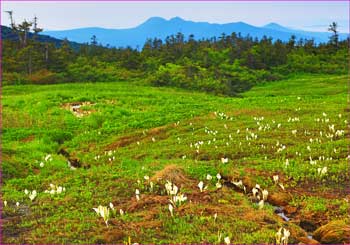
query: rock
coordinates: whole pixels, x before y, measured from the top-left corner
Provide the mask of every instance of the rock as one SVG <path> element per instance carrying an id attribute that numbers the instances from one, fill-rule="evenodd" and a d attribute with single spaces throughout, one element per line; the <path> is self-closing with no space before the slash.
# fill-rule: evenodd
<path id="1" fill-rule="evenodd" d="M 343 220 L 337 220 L 339 221 L 334 221 L 330 222 L 327 224 L 320 227 L 313 233 L 313 237 L 321 243 L 324 244 L 350 244 L 350 225 Z"/>

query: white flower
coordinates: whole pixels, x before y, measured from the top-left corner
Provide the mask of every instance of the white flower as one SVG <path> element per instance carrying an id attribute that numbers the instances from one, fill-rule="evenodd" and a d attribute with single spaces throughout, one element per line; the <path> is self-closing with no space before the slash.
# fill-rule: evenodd
<path id="1" fill-rule="evenodd" d="M 36 190 L 33 190 L 29 195 L 30 200 L 32 201 L 36 198 L 37 194 Z"/>
<path id="2" fill-rule="evenodd" d="M 264 205 L 264 200 L 262 200 L 258 203 L 259 209 L 262 209 Z"/>
<path id="3" fill-rule="evenodd" d="M 203 181 L 200 181 L 198 185 L 198 186 L 200 190 L 201 193 L 203 190 L 204 185 Z"/>
<path id="4" fill-rule="evenodd" d="M 217 218 L 217 213 L 215 213 L 214 216 L 214 222 Z"/>
<path id="5" fill-rule="evenodd" d="M 276 234 L 276 244 L 281 244 L 282 232 L 282 227 L 281 227 Z"/>
<path id="6" fill-rule="evenodd" d="M 173 184 L 173 187 L 171 192 L 169 193 L 172 195 L 176 195 L 178 192 L 178 187 L 177 186 Z"/>
<path id="7" fill-rule="evenodd" d="M 152 141 L 155 142 L 156 141 L 154 137 L 152 137 Z"/>
<path id="8" fill-rule="evenodd" d="M 124 211 L 121 209 L 120 208 L 119 212 L 122 217 L 124 215 Z"/>
<path id="9" fill-rule="evenodd" d="M 259 184 L 256 184 L 255 188 L 257 189 L 261 189 Z"/>
<path id="10" fill-rule="evenodd" d="M 278 183 L 279 177 L 278 175 L 274 175 L 273 178 L 273 179 L 276 185 Z"/>
<path id="11" fill-rule="evenodd" d="M 57 191 L 57 195 L 58 194 L 62 193 L 63 189 L 61 186 L 58 186 L 57 189 L 56 193 Z"/>
<path id="12" fill-rule="evenodd" d="M 281 182 L 279 185 L 283 191 L 284 189 L 285 191 L 285 188 Z"/>
<path id="13" fill-rule="evenodd" d="M 19 205 L 19 202 L 16 202 L 16 206 L 19 207 L 20 203 Z"/>
<path id="14" fill-rule="evenodd" d="M 221 183 L 219 182 L 216 183 L 216 188 L 218 189 L 222 187 Z"/>
<path id="15" fill-rule="evenodd" d="M 43 168 L 44 167 L 44 163 L 42 162 L 40 162 L 40 167 Z"/>
<path id="16" fill-rule="evenodd" d="M 211 179 L 212 181 L 212 176 L 209 174 L 207 174 L 206 179 L 210 181 Z"/>
<path id="17" fill-rule="evenodd" d="M 51 154 L 49 154 L 45 157 L 45 161 L 51 160 L 50 161 L 52 160 Z"/>
<path id="18" fill-rule="evenodd" d="M 224 241 L 226 244 L 230 244 L 231 242 L 230 243 L 230 238 L 229 237 L 225 237 L 224 240 Z"/>
<path id="19" fill-rule="evenodd" d="M 262 192 L 263 196 L 263 200 L 267 200 L 268 194 L 268 192 L 265 188 Z"/>
<path id="20" fill-rule="evenodd" d="M 29 192 L 26 188 L 24 191 L 25 195 L 28 195 L 29 193 Z"/>
<path id="21" fill-rule="evenodd" d="M 7 201 L 6 200 L 2 203 L 4 203 L 4 207 L 8 206 L 7 205 Z"/>
<path id="22" fill-rule="evenodd" d="M 216 176 L 216 177 L 219 181 L 221 179 L 221 175 L 218 173 Z"/>
<path id="23" fill-rule="evenodd" d="M 144 179 L 148 181 L 149 180 L 149 176 L 145 175 L 147 176 L 144 176 Z"/>
<path id="24" fill-rule="evenodd" d="M 108 207 L 99 205 L 98 208 L 93 208 L 95 212 L 103 218 L 107 226 L 108 226 L 109 212 L 109 211 Z"/>
<path id="25" fill-rule="evenodd" d="M 221 162 L 224 164 L 229 162 L 227 161 L 230 159 L 226 158 L 221 158 Z"/>
<path id="26" fill-rule="evenodd" d="M 109 205 L 112 211 L 113 209 L 114 211 L 114 207 L 113 203 L 110 202 Z"/>
<path id="27" fill-rule="evenodd" d="M 135 189 L 137 190 L 135 192 L 137 201 L 141 200 L 140 199 L 140 195 L 139 197 L 140 193 L 139 189 Z"/>
<path id="28" fill-rule="evenodd" d="M 168 207 L 171 214 L 172 217 L 173 215 L 173 207 L 170 203 Z"/>
<path id="29" fill-rule="evenodd" d="M 283 236 L 281 240 L 281 243 L 282 241 L 284 245 L 287 245 L 288 243 L 288 239 L 290 235 L 289 229 L 288 231 L 287 229 L 283 228 L 284 232 L 283 231 Z"/>

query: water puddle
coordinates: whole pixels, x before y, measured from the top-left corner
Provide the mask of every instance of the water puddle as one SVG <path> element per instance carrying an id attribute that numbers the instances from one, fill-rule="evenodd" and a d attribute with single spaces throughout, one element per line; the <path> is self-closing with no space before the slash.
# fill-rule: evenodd
<path id="1" fill-rule="evenodd" d="M 274 208 L 274 212 L 284 220 L 284 221 L 289 222 L 290 220 L 290 218 L 286 216 L 284 212 L 283 213 L 283 208 L 281 207 L 273 206 Z"/>

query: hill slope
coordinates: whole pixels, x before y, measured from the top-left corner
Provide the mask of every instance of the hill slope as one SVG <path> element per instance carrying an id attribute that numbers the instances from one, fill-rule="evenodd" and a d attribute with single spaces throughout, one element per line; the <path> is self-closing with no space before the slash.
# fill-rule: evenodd
<path id="1" fill-rule="evenodd" d="M 6 26 L 1 26 L 1 39 L 3 40 L 7 40 L 18 41 L 18 35 L 12 31 L 12 29 Z M 56 38 L 51 36 L 47 35 L 38 34 L 36 38 L 37 41 L 42 42 L 53 43 L 56 47 L 60 47 L 62 44 L 63 39 Z M 82 45 L 76 42 L 69 41 L 69 43 L 73 49 L 77 49 Z M 29 33 L 28 35 L 30 39 L 32 39 L 34 35 L 33 33 Z"/>

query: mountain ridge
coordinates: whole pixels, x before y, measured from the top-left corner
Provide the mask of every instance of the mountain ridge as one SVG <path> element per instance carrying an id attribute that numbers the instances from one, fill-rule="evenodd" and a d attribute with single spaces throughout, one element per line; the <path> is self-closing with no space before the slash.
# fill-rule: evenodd
<path id="1" fill-rule="evenodd" d="M 72 41 L 80 43 L 90 42 L 91 38 L 94 34 L 97 38 L 99 43 L 116 47 L 125 47 L 129 46 L 135 48 L 142 48 L 148 38 L 159 38 L 163 40 L 168 36 L 175 35 L 179 32 L 183 33 L 186 38 L 192 34 L 196 40 L 218 37 L 224 33 L 229 36 L 234 32 L 243 36 L 249 36 L 260 39 L 264 36 L 270 37 L 274 40 L 279 39 L 283 41 L 288 41 L 293 34 L 298 39 L 314 39 L 316 43 L 327 42 L 331 33 L 323 32 L 312 32 L 292 29 L 273 22 L 261 27 L 254 26 L 241 21 L 239 22 L 226 23 L 222 24 L 205 22 L 198 22 L 189 20 L 185 20 L 180 17 L 174 17 L 167 20 L 161 17 L 151 17 L 142 23 L 132 28 L 122 28 L 116 29 L 112 28 L 92 27 L 88 27 L 65 30 L 44 31 L 43 34 L 51 36 L 55 38 L 62 39 L 66 38 Z M 340 39 L 345 39 L 348 34 L 340 34 Z"/>

